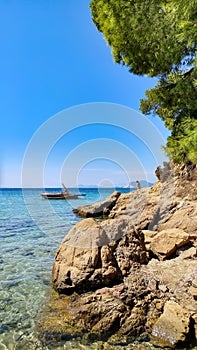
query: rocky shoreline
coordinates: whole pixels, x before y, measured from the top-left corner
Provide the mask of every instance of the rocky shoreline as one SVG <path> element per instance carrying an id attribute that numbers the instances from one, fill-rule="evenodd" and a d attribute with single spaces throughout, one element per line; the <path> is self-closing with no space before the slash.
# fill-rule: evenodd
<path id="1" fill-rule="evenodd" d="M 53 337 L 57 339 L 71 339 L 79 337 L 85 341 L 104 340 L 110 349 L 110 344 L 127 344 L 135 339 L 147 340 L 156 346 L 187 349 L 197 347 L 197 190 L 197 169 L 194 165 L 191 169 L 185 166 L 171 166 L 166 163 L 163 169 L 157 169 L 158 181 L 155 185 L 126 194 L 115 193 L 104 202 L 90 206 L 78 208 L 75 213 L 86 218 L 75 225 L 65 237 L 55 257 L 52 276 L 54 291 L 47 306 L 43 312 L 39 325 L 39 332 L 44 337 Z M 101 222 L 94 218 L 102 215 L 107 218 Z"/>

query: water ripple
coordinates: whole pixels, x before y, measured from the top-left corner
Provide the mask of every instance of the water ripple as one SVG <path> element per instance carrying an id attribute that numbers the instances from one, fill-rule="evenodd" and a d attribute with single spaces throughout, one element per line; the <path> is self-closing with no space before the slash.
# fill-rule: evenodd
<path id="1" fill-rule="evenodd" d="M 17 189 L 15 190 L 0 190 L 1 199 L 0 218 L 0 245 L 1 249 L 0 262 L 0 350 L 31 350 L 86 349 L 102 349 L 102 347 L 95 347 L 93 343 L 84 348 L 80 343 L 70 342 L 62 344 L 53 343 L 43 344 L 38 338 L 36 331 L 36 322 L 39 311 L 47 296 L 50 286 L 52 265 L 55 254 L 61 241 L 72 226 L 79 220 L 72 212 L 70 205 L 63 201 L 55 201 L 52 203 L 54 212 L 58 214 L 53 217 L 48 216 L 46 201 L 40 197 L 40 190 L 27 190 L 26 194 L 29 204 L 36 211 L 44 229 L 44 232 L 36 225 L 30 216 L 24 201 L 22 190 Z M 87 198 L 92 202 L 100 199 L 97 191 L 89 190 Z M 58 217 L 65 219 L 63 224 L 59 222 Z M 76 205 L 83 204 L 79 200 Z"/>

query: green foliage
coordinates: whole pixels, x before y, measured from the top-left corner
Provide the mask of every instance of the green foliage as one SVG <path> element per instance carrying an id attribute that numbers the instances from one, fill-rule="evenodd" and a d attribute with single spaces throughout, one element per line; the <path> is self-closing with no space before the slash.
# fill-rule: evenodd
<path id="1" fill-rule="evenodd" d="M 197 69 L 192 68 L 182 74 L 178 72 L 169 74 L 167 77 L 162 77 L 158 82 L 155 88 L 153 88 L 147 91 L 146 92 L 147 100 L 141 100 L 141 109 L 143 113 L 147 115 L 153 112 L 159 115 L 163 120 L 166 126 L 169 130 L 173 129 L 175 122 L 179 116 L 189 116 L 194 119 L 197 115 L 197 88 L 196 84 L 197 74 Z"/>
<path id="2" fill-rule="evenodd" d="M 170 157 L 173 158 L 174 162 L 179 163 L 185 162 L 186 163 L 191 162 L 197 165 L 197 119 L 184 117 L 176 123 L 173 130 L 172 135 L 168 137 L 166 148 L 166 150 Z"/>
<path id="3" fill-rule="evenodd" d="M 145 74 L 149 76 L 158 76 L 159 80 L 155 88 L 146 91 L 147 98 L 141 101 L 141 109 L 143 113 L 148 114 L 155 113 L 159 115 L 168 129 L 172 131 L 171 135 L 167 141 L 166 150 L 169 155 L 175 162 L 190 161 L 197 163 L 197 61 L 196 57 L 197 41 L 197 0 L 168 0 L 164 1 L 156 0 L 92 0 L 90 5 L 94 22 L 99 30 L 103 33 L 105 38 L 112 49 L 112 54 L 114 58 L 115 62 L 128 66 L 130 72 L 140 75 Z"/>
<path id="4" fill-rule="evenodd" d="M 147 0 L 143 1 L 139 0 L 92 0 L 90 5 L 92 12 L 94 22 L 99 30 L 102 31 L 108 43 L 112 48 L 112 52 L 115 62 L 124 64 L 128 66 L 131 72 L 138 74 L 146 74 L 150 76 L 155 76 L 162 73 L 169 72 L 174 64 L 179 65 L 186 55 L 191 54 L 187 47 L 185 38 L 182 40 L 176 36 L 177 28 L 177 21 L 174 13 L 169 15 L 171 9 L 168 5 L 168 1 L 164 7 L 162 1 L 154 0 Z"/>
<path id="5" fill-rule="evenodd" d="M 196 83 L 197 77 L 197 69 L 194 67 L 183 73 L 178 72 L 169 74 L 166 78 L 162 77 L 158 82 L 156 87 L 147 91 L 146 92 L 147 100 L 141 100 L 141 105 L 140 107 L 142 112 L 147 115 L 153 113 L 155 113 L 161 117 L 166 127 L 170 130 L 172 130 L 171 136 L 168 137 L 167 144 L 165 148 L 168 155 L 177 163 L 190 161 L 197 164 L 197 87 Z"/>

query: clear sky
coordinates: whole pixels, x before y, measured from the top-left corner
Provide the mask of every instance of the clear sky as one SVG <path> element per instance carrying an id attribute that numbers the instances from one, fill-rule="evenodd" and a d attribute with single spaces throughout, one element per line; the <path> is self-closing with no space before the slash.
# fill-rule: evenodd
<path id="1" fill-rule="evenodd" d="M 92 21 L 88 0 L 44 0 L 40 1 L 30 0 L 1 0 L 0 5 L 0 33 L 1 51 L 0 60 L 1 132 L 0 142 L 1 150 L 1 187 L 21 187 L 21 180 L 22 162 L 28 143 L 42 125 L 59 112 L 83 104 L 98 102 L 122 105 L 139 111 L 139 100 L 144 97 L 144 91 L 155 85 L 156 79 L 135 76 L 129 73 L 127 68 L 114 64 L 110 49 Z M 74 130 L 70 130 L 68 134 L 63 135 L 51 145 L 51 151 L 47 156 L 43 173 L 44 182 L 41 184 L 39 179 L 35 181 L 33 158 L 29 179 L 28 186 L 59 186 L 64 179 L 68 186 L 75 185 L 69 172 L 69 167 L 78 171 L 78 182 L 84 184 L 102 184 L 107 183 L 126 184 L 127 180 L 135 180 L 136 176 L 141 178 L 145 176 L 150 180 L 154 180 L 154 168 L 157 162 L 151 160 L 135 135 L 114 125 L 99 125 L 99 116 L 96 124 L 78 127 Z M 126 148 L 139 160 L 126 170 L 130 172 L 129 179 L 123 168 L 126 166 L 120 163 Z M 116 149 L 116 155 L 119 154 L 118 160 L 111 154 L 105 156 L 104 152 L 98 152 L 87 155 L 90 148 L 98 151 L 105 144 L 104 140 L 111 140 L 107 147 Z M 167 132 L 162 123 L 157 117 L 148 118 L 166 140 Z M 77 162 L 84 157 L 84 162 L 78 167 Z M 48 135 L 43 135 L 43 145 Z M 137 163 L 143 168 L 143 173 L 138 168 Z M 121 145 L 116 148 L 113 142 Z M 66 161 L 66 173 L 63 173 Z"/>

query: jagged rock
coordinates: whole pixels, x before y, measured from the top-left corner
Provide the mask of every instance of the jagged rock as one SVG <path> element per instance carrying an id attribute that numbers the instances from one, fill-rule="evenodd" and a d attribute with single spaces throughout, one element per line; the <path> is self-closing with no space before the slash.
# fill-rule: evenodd
<path id="1" fill-rule="evenodd" d="M 53 267 L 53 274 L 52 278 L 55 289 L 62 293 L 70 293 L 75 291 L 79 293 L 94 290 L 106 286 L 110 286 L 123 280 L 123 275 L 126 275 L 134 263 L 143 263 L 147 260 L 143 238 L 143 235 L 139 232 L 129 229 L 129 226 L 122 226 L 123 222 L 119 220 L 109 220 L 108 225 L 104 225 L 103 222 L 99 223 L 90 217 L 76 224 L 65 238 L 62 243 L 57 253 Z M 127 230 L 123 235 L 123 238 L 119 237 L 119 228 Z M 117 242 L 111 238 L 120 238 Z"/>
<path id="2" fill-rule="evenodd" d="M 130 338 L 131 336 L 135 337 L 138 336 L 143 332 L 145 320 L 146 318 L 146 307 L 143 307 L 146 305 L 136 305 L 138 306 L 134 306 L 131 312 L 127 317 L 125 320 L 124 325 L 119 332 L 120 337 L 121 336 L 124 336 L 129 334 Z"/>
<path id="3" fill-rule="evenodd" d="M 179 305 L 175 302 L 170 300 L 165 303 L 164 307 L 164 311 L 163 313 L 155 324 L 152 331 L 152 335 L 163 344 L 171 346 L 175 346 L 179 341 L 183 342 L 186 338 L 187 334 L 189 333 L 190 315 Z"/>
<path id="4" fill-rule="evenodd" d="M 188 233 L 184 232 L 183 230 L 174 228 L 175 229 L 170 229 L 164 230 L 155 235 L 151 241 L 150 246 L 150 250 L 159 257 L 160 261 L 168 258 L 176 251 L 176 249 L 188 243 L 190 238 Z"/>
<path id="5" fill-rule="evenodd" d="M 170 296 L 175 298 L 178 303 L 184 307 L 187 312 L 191 314 L 196 311 L 197 307 L 197 303 L 189 292 L 189 287 L 191 286 L 191 282 L 197 274 L 197 259 L 182 259 L 181 256 L 174 259 L 161 261 L 155 259 L 151 259 L 148 264 L 141 267 L 141 272 L 147 277 L 149 281 L 154 280 L 156 281 L 158 290 L 160 285 L 166 286 L 167 290 L 170 292 Z"/>
<path id="6" fill-rule="evenodd" d="M 81 206 L 75 209 L 73 209 L 73 212 L 81 217 L 85 218 L 94 217 L 107 216 L 116 203 L 116 202 L 120 195 L 120 192 L 116 191 L 115 191 L 103 201 L 102 202 L 98 202 L 90 205 L 85 206 Z"/>
<path id="7" fill-rule="evenodd" d="M 135 191 L 130 193 L 121 195 L 118 199 L 115 205 L 110 213 L 109 218 L 116 219 L 120 219 L 122 220 L 126 218 L 129 220 L 130 224 L 134 225 L 141 229 L 148 229 L 153 230 L 149 226 L 154 219 L 156 214 L 157 214 L 160 197 L 161 184 L 157 183 L 156 185 L 150 188 L 144 188 L 139 191 Z"/>
<path id="8" fill-rule="evenodd" d="M 171 298 L 183 309 L 185 313 L 193 317 L 197 309 L 197 302 L 189 292 L 189 288 L 197 272 L 197 259 L 181 259 L 180 256 L 171 260 L 159 261 L 153 258 L 147 265 L 133 264 L 129 273 L 120 284 L 116 284 L 116 279 L 111 282 L 115 285 L 106 287 L 101 286 L 94 291 L 89 290 L 88 293 L 80 294 L 73 293 L 71 296 L 60 295 L 55 295 L 50 302 L 50 308 L 41 320 L 40 331 L 48 337 L 52 333 L 53 337 L 55 332 L 59 337 L 60 333 L 64 339 L 69 339 L 74 334 L 83 338 L 88 331 L 87 339 L 105 339 L 116 333 L 117 339 L 130 338 L 137 337 L 146 330 L 146 336 L 151 334 L 155 324 L 162 314 L 164 304 Z M 103 266 L 108 267 L 108 261 L 111 261 L 111 253 L 107 246 L 104 245 L 102 255 Z M 113 249 L 118 246 L 116 244 Z"/>
<path id="9" fill-rule="evenodd" d="M 102 337 L 110 341 L 105 344 L 113 344 L 113 337 L 126 342 L 138 336 L 148 337 L 152 334 L 157 335 L 171 346 L 182 345 L 187 337 L 193 343 L 197 342 L 197 306 L 196 289 L 197 263 L 196 251 L 197 245 L 197 168 L 191 169 L 189 177 L 185 167 L 176 167 L 172 169 L 167 163 L 159 175 L 161 179 L 154 186 L 129 193 L 120 195 L 111 210 L 107 220 L 98 223 L 93 219 L 86 219 L 75 225 L 63 241 L 55 259 L 53 270 L 53 284 L 60 294 L 52 298 L 49 312 L 41 323 L 44 332 L 47 336 L 54 331 L 66 338 L 80 335 L 85 341 Z M 174 319 L 173 325 L 169 328 L 169 319 Z M 60 293 L 73 293 L 69 297 Z M 154 259 L 155 254 L 162 260 Z M 51 325 L 48 323 L 51 315 Z"/>
<path id="10" fill-rule="evenodd" d="M 118 244 L 116 249 L 114 253 L 118 265 L 123 276 L 124 276 L 128 275 L 134 263 L 138 263 L 141 264 L 146 262 L 147 261 L 147 257 L 146 252 L 144 241 L 144 237 L 141 231 L 136 232 L 135 230 L 132 230 L 125 234 Z"/>

